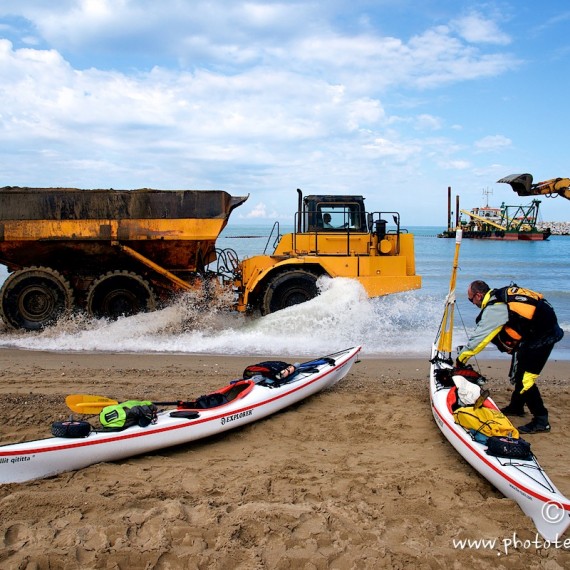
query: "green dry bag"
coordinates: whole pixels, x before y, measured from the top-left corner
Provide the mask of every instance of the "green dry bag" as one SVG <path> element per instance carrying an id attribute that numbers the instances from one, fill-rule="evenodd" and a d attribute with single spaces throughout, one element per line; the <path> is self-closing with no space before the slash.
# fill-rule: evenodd
<path id="1" fill-rule="evenodd" d="M 157 407 L 150 401 L 144 401 L 130 400 L 115 405 L 107 406 L 101 410 L 99 418 L 102 426 L 111 429 L 123 429 L 137 424 L 143 428 L 156 421 L 157 413 Z"/>

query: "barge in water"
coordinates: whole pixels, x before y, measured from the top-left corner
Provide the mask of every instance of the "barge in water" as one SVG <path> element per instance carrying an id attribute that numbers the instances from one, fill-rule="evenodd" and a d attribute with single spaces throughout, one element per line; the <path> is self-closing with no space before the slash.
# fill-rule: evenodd
<path id="1" fill-rule="evenodd" d="M 462 229 L 464 238 L 493 240 L 520 241 L 543 241 L 549 238 L 551 234 L 550 228 L 538 229 L 537 222 L 540 201 L 535 199 L 527 206 L 510 206 L 503 204 L 498 208 L 488 206 L 476 207 L 468 211 L 459 209 L 459 196 L 456 197 L 456 223 L 452 226 L 451 219 L 451 188 L 448 188 L 448 228 L 437 236 L 445 238 L 455 238 L 457 229 Z M 460 214 L 464 215 L 468 218 L 463 218 Z"/>

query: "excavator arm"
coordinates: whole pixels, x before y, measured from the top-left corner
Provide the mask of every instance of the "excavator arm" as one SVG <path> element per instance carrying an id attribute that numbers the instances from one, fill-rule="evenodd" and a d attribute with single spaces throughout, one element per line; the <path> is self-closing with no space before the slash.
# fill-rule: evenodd
<path id="1" fill-rule="evenodd" d="M 497 181 L 499 183 L 506 183 L 510 184 L 513 190 L 520 196 L 528 196 L 545 195 L 549 197 L 555 197 L 558 195 L 570 200 L 570 178 L 555 178 L 533 184 L 533 175 L 528 174 L 515 174 L 504 177 Z"/>

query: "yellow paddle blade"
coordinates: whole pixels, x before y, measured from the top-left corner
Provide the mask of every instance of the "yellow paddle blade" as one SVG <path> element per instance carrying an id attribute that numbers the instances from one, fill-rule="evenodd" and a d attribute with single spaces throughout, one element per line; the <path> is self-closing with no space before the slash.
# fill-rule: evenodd
<path id="1" fill-rule="evenodd" d="M 459 253 L 462 240 L 462 230 L 456 230 L 456 236 L 455 251 L 449 289 L 439 334 L 439 338 L 437 344 L 438 351 L 442 352 L 451 353 L 452 349 L 452 342 L 454 319 L 454 312 L 456 300 L 455 295 L 456 281 L 458 265 Z"/>
<path id="2" fill-rule="evenodd" d="M 440 352 L 445 352 L 450 353 L 452 349 L 453 326 L 454 320 L 454 302 L 445 306 L 443 320 L 442 321 L 439 339 L 437 347 Z"/>
<path id="3" fill-rule="evenodd" d="M 119 404 L 117 400 L 95 395 L 82 395 L 78 394 L 76 395 L 70 395 L 66 397 L 66 405 L 73 411 L 77 413 L 88 414 L 98 414 L 106 406 Z"/>

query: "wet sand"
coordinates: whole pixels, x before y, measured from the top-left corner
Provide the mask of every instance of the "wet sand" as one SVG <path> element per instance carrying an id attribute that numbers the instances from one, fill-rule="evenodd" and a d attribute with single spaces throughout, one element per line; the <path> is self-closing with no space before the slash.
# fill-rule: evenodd
<path id="1" fill-rule="evenodd" d="M 514 502 L 505 498 L 463 461 L 439 431 L 431 415 L 427 384 L 429 363 L 420 359 L 372 359 L 365 356 L 339 385 L 269 418 L 208 440 L 28 483 L 0 485 L 0 568 L 17 569 L 250 569 L 487 568 L 545 568 L 551 570 L 570 567 L 570 534 L 565 535 L 565 548 L 545 547 L 531 522 Z M 48 436 L 51 422 L 70 417 L 63 398 L 70 393 L 98 394 L 118 399 L 190 399 L 215 389 L 240 376 L 246 365 L 266 359 L 194 355 L 65 354 L 0 349 L 0 392 L 4 404 L 0 429 L 0 442 L 7 443 Z M 543 467 L 562 493 L 570 497 L 570 373 L 570 361 L 549 361 L 539 381 L 552 424 L 552 433 L 527 436 Z M 488 379 L 488 387 L 499 406 L 508 402 L 511 387 L 507 380 L 508 361 L 480 360 L 481 371 Z M 496 539 L 495 547 L 458 548 L 454 539 Z M 505 543 L 514 538 L 521 541 L 517 549 Z M 267 355 L 292 362 L 304 359 Z"/>

